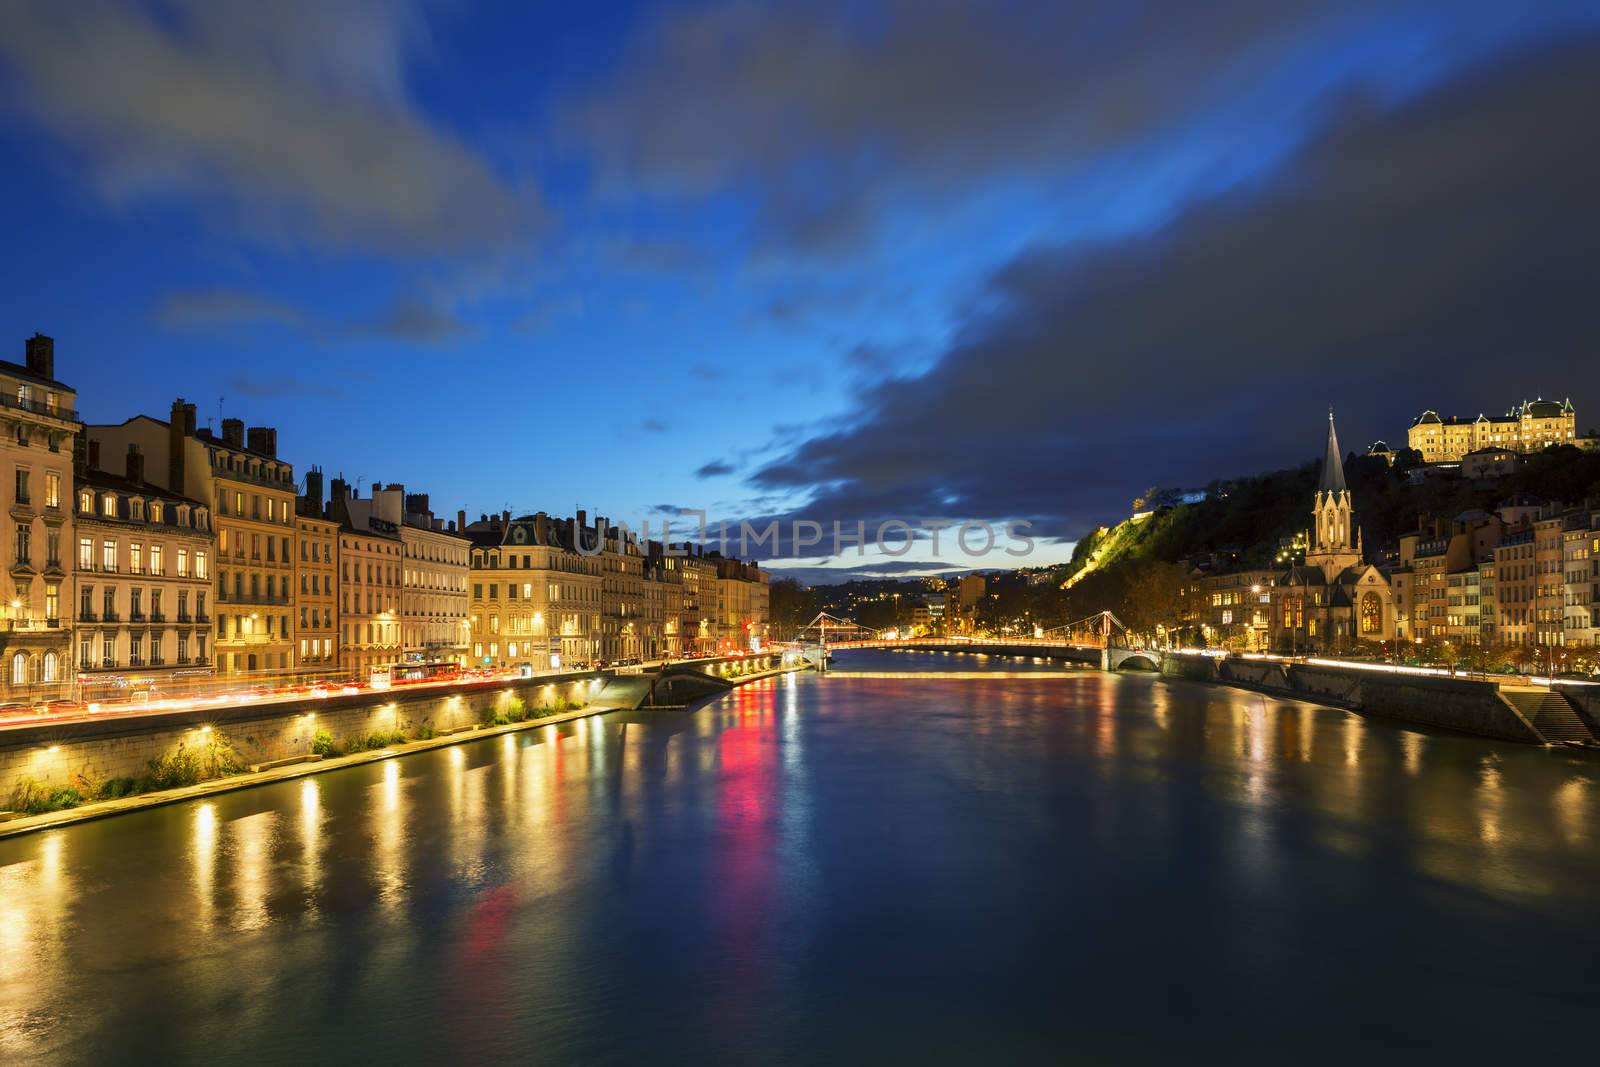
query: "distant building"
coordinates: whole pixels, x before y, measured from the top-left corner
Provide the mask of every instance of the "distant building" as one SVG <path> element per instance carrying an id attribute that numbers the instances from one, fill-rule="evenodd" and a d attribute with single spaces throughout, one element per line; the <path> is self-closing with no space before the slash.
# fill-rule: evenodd
<path id="1" fill-rule="evenodd" d="M 1462 477 L 1473 480 L 1494 479 L 1513 473 L 1520 465 L 1521 454 L 1504 446 L 1488 446 L 1471 451 L 1461 458 L 1459 471 Z"/>
<path id="2" fill-rule="evenodd" d="M 1560 444 L 1577 444 L 1575 412 L 1570 400 L 1560 402 L 1540 399 L 1520 403 L 1503 417 L 1491 418 L 1481 414 L 1475 417 L 1443 416 L 1432 410 L 1424 411 L 1408 429 L 1408 445 L 1422 455 L 1424 462 L 1433 463 L 1458 461 L 1475 450 L 1491 447 L 1502 447 L 1518 453 L 1529 453 Z"/>

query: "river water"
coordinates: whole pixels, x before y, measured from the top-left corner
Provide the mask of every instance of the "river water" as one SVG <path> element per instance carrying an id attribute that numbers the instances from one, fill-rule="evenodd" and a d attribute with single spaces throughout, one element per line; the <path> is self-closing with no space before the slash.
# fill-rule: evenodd
<path id="1" fill-rule="evenodd" d="M 1356 1055 L 1544 1059 L 1569 1046 L 1589 1059 L 1587 1030 L 1600 992 L 1600 762 L 1588 756 L 1409 731 L 1333 710 L 1217 687 L 974 656 L 859 652 L 839 655 L 833 676 L 790 676 L 745 687 L 694 713 L 614 714 L 0 842 L 0 1060 L 11 1063 L 484 1062 L 1014 1062 L 1018 1060 L 1332 1062 Z"/>

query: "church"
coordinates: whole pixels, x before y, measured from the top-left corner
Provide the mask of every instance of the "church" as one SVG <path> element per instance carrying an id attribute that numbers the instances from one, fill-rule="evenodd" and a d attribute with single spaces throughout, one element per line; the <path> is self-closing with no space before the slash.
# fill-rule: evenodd
<path id="1" fill-rule="evenodd" d="M 1272 643 L 1280 650 L 1330 652 L 1347 650 L 1357 641 L 1375 642 L 1393 639 L 1396 630 L 1389 577 L 1377 567 L 1365 562 L 1361 534 L 1346 481 L 1333 416 L 1330 409 L 1325 454 L 1312 508 L 1313 524 L 1307 535 L 1308 549 L 1303 563 L 1289 568 L 1276 579 Z"/>

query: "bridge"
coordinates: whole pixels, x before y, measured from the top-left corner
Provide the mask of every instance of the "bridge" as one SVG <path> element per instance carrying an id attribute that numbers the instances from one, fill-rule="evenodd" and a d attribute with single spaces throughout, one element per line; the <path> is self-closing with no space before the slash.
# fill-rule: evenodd
<path id="1" fill-rule="evenodd" d="M 1105 670 L 1133 669 L 1159 672 L 1164 654 L 1158 650 L 1145 648 L 1131 641 L 1126 627 L 1109 611 L 1049 629 L 1037 628 L 1032 636 L 930 636 L 906 638 L 883 636 L 845 618 L 822 613 L 800 630 L 798 645 L 808 660 L 826 669 L 826 655 L 838 650 L 861 648 L 975 653 L 1048 658 L 1086 664 Z"/>

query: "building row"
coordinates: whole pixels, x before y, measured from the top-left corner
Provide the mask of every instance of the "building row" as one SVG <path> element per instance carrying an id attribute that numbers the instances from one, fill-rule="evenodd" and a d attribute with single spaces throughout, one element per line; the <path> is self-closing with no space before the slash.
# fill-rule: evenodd
<path id="1" fill-rule="evenodd" d="M 550 668 L 606 661 L 684 656 L 759 641 L 767 631 L 766 575 L 752 564 L 638 539 L 607 522 L 537 516 L 446 520 L 432 513 L 429 495 L 375 482 L 366 493 L 313 465 L 300 480 L 279 453 L 276 430 L 223 418 L 219 432 L 197 425 L 196 405 L 178 399 L 165 420 L 142 414 L 116 424 L 85 424 L 78 419 L 76 391 L 56 378 L 53 339 L 38 334 L 26 341 L 24 363 L 0 362 L 0 449 L 13 476 L 5 538 L 13 588 L 4 620 L 4 703 L 135 698 L 180 692 L 220 678 L 274 684 L 298 676 L 356 676 L 410 664 Z"/>
<path id="2" fill-rule="evenodd" d="M 1450 642 L 1456 645 L 1559 649 L 1600 647 L 1600 503 L 1572 507 L 1525 496 L 1512 497 L 1492 511 L 1474 510 L 1446 519 L 1428 518 L 1369 563 L 1346 482 L 1331 414 L 1326 451 L 1308 530 L 1295 543 L 1304 545 L 1303 561 L 1263 568 L 1220 567 L 1192 569 L 1184 592 L 1183 623 L 1214 642 L 1252 650 L 1345 651 L 1362 642 Z"/>

